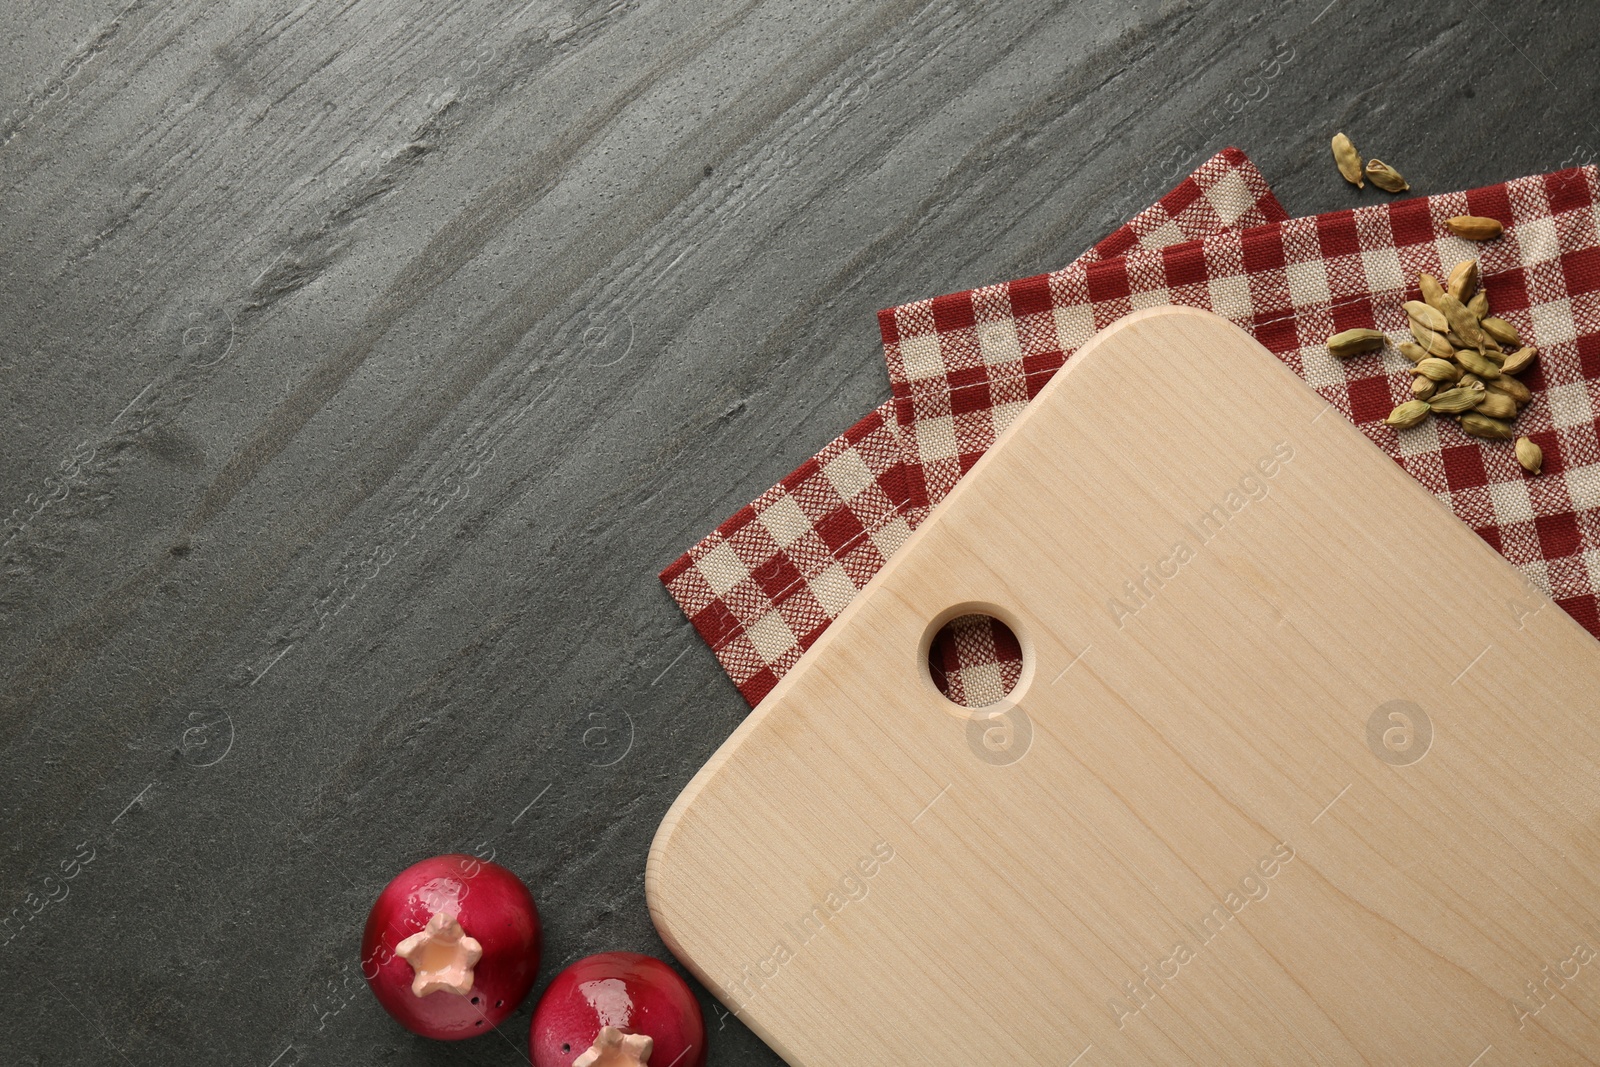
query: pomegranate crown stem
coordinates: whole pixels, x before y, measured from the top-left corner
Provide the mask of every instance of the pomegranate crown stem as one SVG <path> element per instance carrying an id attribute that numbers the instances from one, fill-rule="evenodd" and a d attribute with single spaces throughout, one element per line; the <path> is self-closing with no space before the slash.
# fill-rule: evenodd
<path id="1" fill-rule="evenodd" d="M 653 1039 L 647 1035 L 625 1034 L 613 1026 L 603 1026 L 592 1046 L 573 1061 L 572 1067 L 647 1067 L 653 1047 Z"/>
<path id="2" fill-rule="evenodd" d="M 482 957 L 482 944 L 467 934 L 455 916 L 442 912 L 434 912 L 423 929 L 402 941 L 396 948 L 396 954 L 408 962 L 415 971 L 411 991 L 418 998 L 440 991 L 464 996 L 472 991 L 474 980 L 473 968 Z"/>

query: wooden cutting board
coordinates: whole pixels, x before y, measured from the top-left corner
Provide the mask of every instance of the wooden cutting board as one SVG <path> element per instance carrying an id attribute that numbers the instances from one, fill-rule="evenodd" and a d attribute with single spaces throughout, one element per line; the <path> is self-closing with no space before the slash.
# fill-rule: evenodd
<path id="1" fill-rule="evenodd" d="M 1208 313 L 1164 308 L 1129 316 L 1083 349 L 698 774 L 667 815 L 652 848 L 645 886 L 665 942 L 744 1023 L 794 1065 L 1415 1064 L 1600 1064 L 1600 645 L 1248 335 Z M 937 692 L 925 662 L 932 635 L 945 620 L 975 610 L 1001 618 L 1017 632 L 1026 658 L 1020 684 L 980 722 Z"/>

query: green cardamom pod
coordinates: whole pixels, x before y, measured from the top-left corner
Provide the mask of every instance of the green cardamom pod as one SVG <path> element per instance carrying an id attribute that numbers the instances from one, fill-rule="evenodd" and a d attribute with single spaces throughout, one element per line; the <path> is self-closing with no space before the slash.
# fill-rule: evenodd
<path id="1" fill-rule="evenodd" d="M 1515 455 L 1520 465 L 1531 474 L 1537 475 L 1541 472 L 1543 456 L 1542 449 L 1528 437 L 1522 436 L 1515 443 Z"/>
<path id="2" fill-rule="evenodd" d="M 1537 350 L 1532 347 L 1524 347 L 1506 357 L 1501 369 L 1503 374 L 1514 375 L 1519 374 L 1528 368 L 1537 356 Z"/>
<path id="3" fill-rule="evenodd" d="M 1379 330 L 1361 328 L 1347 330 L 1328 338 L 1327 345 L 1329 350 L 1335 357 L 1344 358 L 1380 349 L 1387 342 L 1387 336 Z"/>
<path id="4" fill-rule="evenodd" d="M 1428 402 L 1433 411 L 1445 414 L 1457 414 L 1477 408 L 1486 395 L 1485 392 L 1469 388 L 1457 387 L 1436 394 Z"/>
<path id="5" fill-rule="evenodd" d="M 1470 300 L 1478 290 L 1480 277 L 1479 266 L 1477 260 L 1467 260 L 1459 263 L 1453 268 L 1446 283 L 1446 292 L 1464 302 Z"/>
<path id="6" fill-rule="evenodd" d="M 1332 152 L 1341 175 L 1349 182 L 1360 188 L 1364 188 L 1364 183 L 1361 157 L 1348 137 L 1341 132 L 1333 137 L 1331 142 Z"/>
<path id="7" fill-rule="evenodd" d="M 1481 324 L 1485 332 L 1496 341 L 1505 345 L 1520 346 L 1520 337 L 1514 326 L 1508 322 L 1497 317 L 1489 316 L 1481 318 Z"/>
<path id="8" fill-rule="evenodd" d="M 1378 159 L 1374 158 L 1367 161 L 1365 168 L 1366 176 L 1379 188 L 1392 193 L 1408 191 L 1410 186 L 1400 173 Z"/>
<path id="9" fill-rule="evenodd" d="M 1510 396 L 1504 393 L 1496 391 L 1492 392 L 1487 391 L 1477 395 L 1481 398 L 1481 402 L 1477 407 L 1478 413 L 1494 418 L 1512 420 L 1516 418 L 1519 408 L 1517 402 Z"/>
<path id="10" fill-rule="evenodd" d="M 1530 389 L 1517 379 L 1503 374 L 1499 379 L 1486 383 L 1488 390 L 1509 396 L 1520 405 L 1524 405 L 1532 401 L 1532 393 Z"/>
<path id="11" fill-rule="evenodd" d="M 1474 216 L 1458 216 L 1446 220 L 1447 227 L 1456 235 L 1465 239 L 1477 241 L 1485 241 L 1500 237 L 1503 232 L 1503 224 L 1494 218 Z"/>
<path id="12" fill-rule="evenodd" d="M 1399 429 L 1404 429 L 1414 427 L 1426 419 L 1431 412 L 1430 402 L 1421 400 L 1412 400 L 1401 404 L 1394 409 L 1385 421 L 1390 426 Z"/>
<path id="13" fill-rule="evenodd" d="M 1413 369 L 1413 373 L 1418 374 L 1437 382 L 1448 381 L 1454 383 L 1461 375 L 1461 369 L 1456 365 L 1450 362 L 1439 358 L 1429 357 L 1416 365 Z"/>
<path id="14" fill-rule="evenodd" d="M 1444 335 L 1421 326 L 1413 319 L 1410 323 L 1411 333 L 1421 347 L 1431 356 L 1447 359 L 1452 358 L 1455 350 Z"/>
<path id="15" fill-rule="evenodd" d="M 1464 433 L 1481 438 L 1499 440 L 1510 440 L 1513 435 L 1510 425 L 1504 421 L 1483 415 L 1475 411 L 1470 411 L 1459 416 L 1459 423 Z"/>
<path id="16" fill-rule="evenodd" d="M 1439 309 L 1448 321 L 1451 332 L 1455 333 L 1468 347 L 1481 348 L 1486 336 L 1476 317 L 1472 315 L 1461 300 L 1450 293 L 1446 294 L 1441 300 Z"/>
<path id="17" fill-rule="evenodd" d="M 1431 331 L 1442 333 L 1449 329 L 1448 321 L 1441 311 L 1421 301 L 1407 301 L 1402 305 L 1411 321 Z"/>
<path id="18" fill-rule="evenodd" d="M 1501 371 L 1491 359 L 1475 350 L 1470 348 L 1465 348 L 1456 352 L 1456 359 L 1464 369 L 1482 378 L 1486 382 L 1494 380 L 1501 376 Z"/>
<path id="19" fill-rule="evenodd" d="M 1418 277 L 1419 288 L 1424 301 L 1431 306 L 1438 307 L 1437 299 L 1445 293 L 1443 286 L 1435 277 L 1427 273 L 1420 273 Z"/>

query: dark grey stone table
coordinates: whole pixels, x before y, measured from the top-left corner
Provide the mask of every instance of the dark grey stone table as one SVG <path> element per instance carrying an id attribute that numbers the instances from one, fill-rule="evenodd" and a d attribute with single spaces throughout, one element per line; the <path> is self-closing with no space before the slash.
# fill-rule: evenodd
<path id="1" fill-rule="evenodd" d="M 533 886 L 547 925 L 542 984 L 577 956 L 614 947 L 662 953 L 641 894 L 645 852 L 660 815 L 747 709 L 653 576 L 658 568 L 888 394 L 873 312 L 883 305 L 1060 266 L 1222 145 L 1248 150 L 1296 215 L 1372 200 L 1338 180 L 1326 146 L 1337 128 L 1403 171 L 1418 192 L 1446 191 L 1596 159 L 1600 8 L 1557 2 L 1060 3 L 416 2 L 158 4 L 144 0 L 30 0 L 0 13 L 0 386 L 4 399 L 0 902 L 6 1064 L 457 1064 L 523 1063 L 532 998 L 497 1034 L 447 1047 L 412 1038 L 385 1017 L 359 977 L 358 930 L 379 887 L 414 858 L 454 849 L 494 857 Z M 703 993 L 715 1065 L 779 1062 Z"/>

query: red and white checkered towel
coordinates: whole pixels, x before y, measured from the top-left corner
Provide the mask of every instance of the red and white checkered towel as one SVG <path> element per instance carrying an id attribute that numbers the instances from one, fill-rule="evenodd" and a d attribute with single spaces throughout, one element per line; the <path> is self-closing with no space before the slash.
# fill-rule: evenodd
<path id="1" fill-rule="evenodd" d="M 662 572 L 662 580 L 747 700 L 756 705 L 903 543 L 927 511 L 924 472 L 907 466 L 898 416 L 911 413 L 895 399 L 884 403 L 746 508 L 741 509 Z M 1279 221 L 1287 217 L 1257 169 L 1242 152 L 1229 148 L 1206 162 L 1171 192 L 1074 262 L 1074 266 L 1111 258 L 1130 250 L 1198 239 L 1230 228 Z M 978 701 L 963 694 L 963 663 L 976 673 L 991 673 L 994 664 L 1013 685 L 1021 657 L 1005 633 L 990 635 L 983 626 L 955 627 L 963 635 L 959 646 L 936 650 L 937 677 L 957 701 Z"/>
<path id="2" fill-rule="evenodd" d="M 1593 167 L 1526 179 L 1465 193 L 1390 202 L 1289 221 L 1247 158 L 1231 149 L 1208 162 L 1161 202 L 1062 271 L 917 302 L 880 313 L 894 398 L 667 568 L 661 577 L 751 704 L 757 703 L 1069 356 L 1096 331 L 1137 308 L 1179 303 L 1213 310 L 1250 331 L 1592 632 L 1600 636 L 1600 440 L 1600 182 Z M 1354 326 L 1373 326 L 1406 337 L 1403 301 L 1416 298 L 1415 277 L 1423 269 L 1442 277 L 1457 260 L 1478 256 L 1492 307 L 1542 353 L 1527 382 L 1537 395 L 1516 425 L 1545 449 L 1545 475 L 1524 477 L 1507 443 L 1470 439 L 1446 419 L 1398 434 L 1380 421 L 1396 403 L 1409 398 L 1409 362 L 1392 350 L 1340 362 L 1328 355 L 1326 336 Z M 1008 689 L 1019 662 L 1006 634 L 968 625 L 934 650 L 934 675 L 959 702 L 978 705 Z M 1477 246 L 1449 235 L 1443 220 L 1468 213 L 1499 218 L 1507 234 Z"/>

